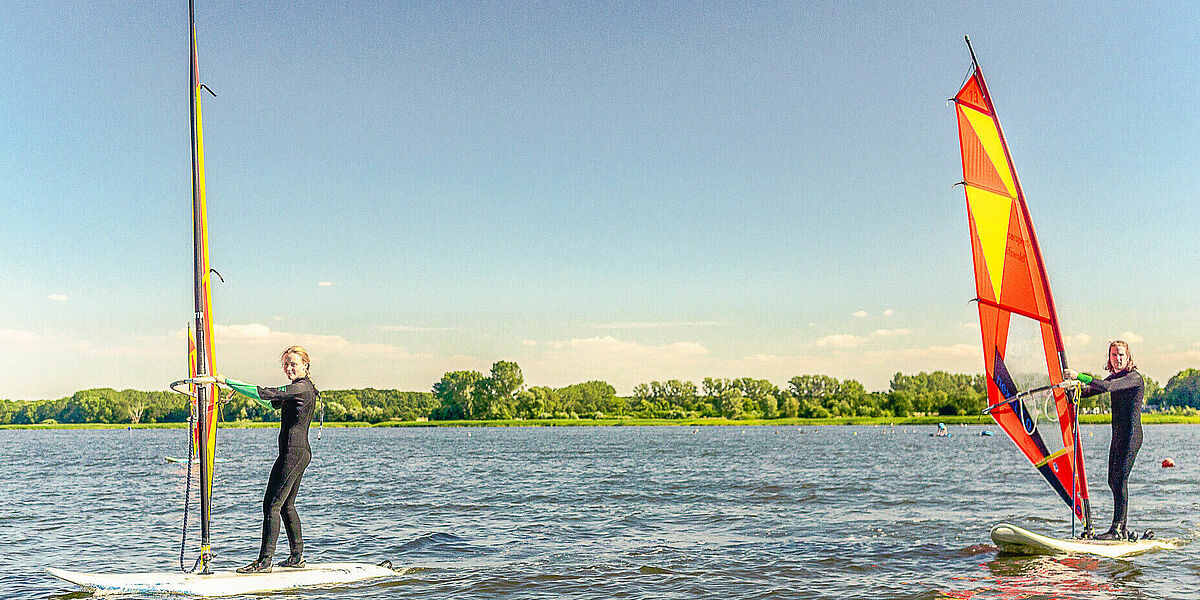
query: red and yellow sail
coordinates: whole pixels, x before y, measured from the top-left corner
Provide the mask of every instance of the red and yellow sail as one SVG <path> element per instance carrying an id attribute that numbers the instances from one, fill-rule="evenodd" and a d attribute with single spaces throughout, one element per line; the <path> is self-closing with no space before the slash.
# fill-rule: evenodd
<path id="1" fill-rule="evenodd" d="M 955 99 L 979 313 L 991 415 L 1081 520 L 1089 524 L 1088 494 L 1082 454 L 1077 432 L 1076 406 L 1063 389 L 1051 389 L 1064 444 L 1056 451 L 1049 450 L 1028 413 L 1011 400 L 1017 391 L 1005 366 L 1012 326 L 1016 325 L 1037 331 L 1044 360 L 1044 373 L 1051 385 L 1062 382 L 1066 362 L 1060 330 L 1043 261 L 1024 196 L 985 81 L 977 63 Z"/>
<path id="2" fill-rule="evenodd" d="M 205 189 L 201 95 L 202 85 L 200 81 L 193 8 L 189 3 L 189 18 L 191 63 L 190 101 L 191 105 L 193 216 L 194 248 L 194 286 L 196 341 L 195 376 L 208 376 L 216 373 L 211 298 L 211 270 L 209 262 L 208 232 Z M 202 535 L 201 562 L 206 572 L 209 555 L 209 523 L 216 439 L 216 422 L 217 388 L 215 384 L 197 385 L 196 400 L 199 412 L 196 435 L 201 477 L 201 523 Z"/>

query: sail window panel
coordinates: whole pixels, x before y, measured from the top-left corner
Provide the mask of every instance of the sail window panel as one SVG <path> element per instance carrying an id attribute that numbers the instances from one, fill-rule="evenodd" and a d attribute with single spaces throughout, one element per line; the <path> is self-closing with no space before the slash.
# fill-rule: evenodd
<path id="1" fill-rule="evenodd" d="M 994 405 L 1004 402 L 1005 399 L 994 382 L 994 372 L 993 363 L 985 358 L 999 353 L 1002 357 L 1006 350 L 1008 326 L 1011 317 L 1011 313 L 999 309 L 994 306 L 978 302 L 979 320 L 987 374 L 987 388 L 989 405 Z"/>

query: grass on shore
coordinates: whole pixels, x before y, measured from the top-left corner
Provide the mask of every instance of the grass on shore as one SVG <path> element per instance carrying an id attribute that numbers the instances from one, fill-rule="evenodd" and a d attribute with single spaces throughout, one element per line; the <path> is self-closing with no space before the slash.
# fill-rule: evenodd
<path id="1" fill-rule="evenodd" d="M 323 426 L 331 428 L 362 427 L 532 427 L 625 426 L 819 426 L 842 425 L 877 426 L 905 425 L 966 424 L 992 425 L 993 421 L 986 415 L 934 416 L 898 418 L 892 417 L 851 417 L 760 419 L 691 418 L 683 419 L 626 418 L 588 419 L 525 419 L 452 421 L 386 421 L 374 424 L 366 422 L 326 422 Z M 16 424 L 0 425 L 0 430 L 57 429 L 65 430 L 80 429 L 167 429 L 187 427 L 186 423 L 109 424 L 91 423 L 87 424 Z M 1143 424 L 1200 424 L 1200 416 L 1153 414 L 1142 415 Z M 221 423 L 221 428 L 278 428 L 278 422 L 233 421 Z M 1108 424 L 1111 420 L 1110 414 L 1080 415 L 1081 424 Z"/>

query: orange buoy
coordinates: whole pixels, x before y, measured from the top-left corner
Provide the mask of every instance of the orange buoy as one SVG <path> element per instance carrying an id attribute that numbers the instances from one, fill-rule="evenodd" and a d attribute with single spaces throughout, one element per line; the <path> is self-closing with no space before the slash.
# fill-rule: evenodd
<path id="1" fill-rule="evenodd" d="M 1165 458 L 1161 464 L 1162 468 L 1171 468 L 1175 467 L 1175 462 L 1170 458 Z"/>

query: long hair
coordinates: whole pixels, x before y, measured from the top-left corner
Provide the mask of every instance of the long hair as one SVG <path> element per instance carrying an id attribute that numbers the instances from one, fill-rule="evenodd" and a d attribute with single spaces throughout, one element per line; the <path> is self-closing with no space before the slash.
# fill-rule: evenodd
<path id="1" fill-rule="evenodd" d="M 1112 363 L 1111 354 L 1112 348 L 1116 347 L 1120 347 L 1125 349 L 1128 359 L 1128 363 L 1124 370 L 1136 370 L 1136 365 L 1133 358 L 1132 352 L 1127 342 L 1120 340 L 1115 340 L 1109 343 L 1108 354 L 1109 354 L 1105 368 L 1105 370 L 1116 373 L 1118 371 Z"/>

